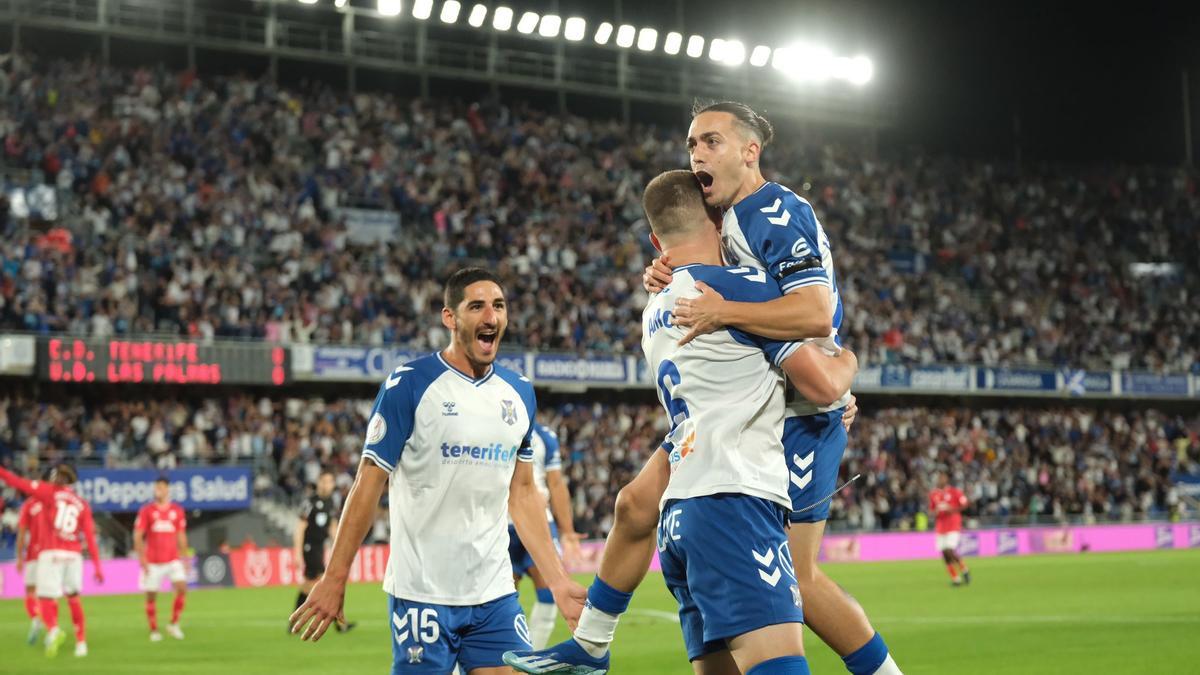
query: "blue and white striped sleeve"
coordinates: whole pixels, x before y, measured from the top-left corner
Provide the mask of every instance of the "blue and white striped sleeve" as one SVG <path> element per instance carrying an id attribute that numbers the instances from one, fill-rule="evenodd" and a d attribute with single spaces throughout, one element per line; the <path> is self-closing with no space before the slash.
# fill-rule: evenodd
<path id="1" fill-rule="evenodd" d="M 749 245 L 785 294 L 804 287 L 816 285 L 831 286 L 828 270 L 824 266 L 821 250 L 823 231 L 810 204 L 791 193 L 784 192 L 771 204 L 762 208 L 745 210 L 743 225 Z M 763 211 L 774 208 L 770 213 Z"/>

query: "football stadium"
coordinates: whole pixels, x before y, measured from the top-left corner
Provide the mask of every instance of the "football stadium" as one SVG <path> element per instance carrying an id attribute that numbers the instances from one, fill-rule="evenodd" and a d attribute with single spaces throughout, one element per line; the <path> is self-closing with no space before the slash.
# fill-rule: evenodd
<path id="1" fill-rule="evenodd" d="M 1200 673 L 1200 172 L 1194 166 L 1200 12 L 1186 6 L 1086 7 L 1032 3 L 535 0 L 0 0 L 0 673 L 797 674 Z"/>

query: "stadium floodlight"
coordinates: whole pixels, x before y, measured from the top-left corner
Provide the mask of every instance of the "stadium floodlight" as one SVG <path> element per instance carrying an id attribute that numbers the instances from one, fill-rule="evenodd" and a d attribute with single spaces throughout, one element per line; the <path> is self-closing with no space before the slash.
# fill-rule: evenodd
<path id="1" fill-rule="evenodd" d="M 511 28 L 514 14 L 512 9 L 506 6 L 498 6 L 493 13 L 493 26 L 496 30 L 503 31 L 507 31 Z"/>
<path id="2" fill-rule="evenodd" d="M 777 49 L 776 48 L 772 66 L 791 77 L 803 81 L 823 81 L 832 76 L 835 68 L 835 61 L 831 52 L 825 48 L 803 44 Z"/>
<path id="3" fill-rule="evenodd" d="M 517 24 L 517 31 L 527 35 L 533 33 L 537 26 L 539 21 L 539 16 L 536 12 L 528 11 L 523 13 Z"/>
<path id="4" fill-rule="evenodd" d="M 745 62 L 746 57 L 744 44 L 737 40 L 726 40 L 724 47 L 724 55 L 720 62 L 730 66 L 738 66 Z"/>
<path id="5" fill-rule="evenodd" d="M 664 51 L 670 55 L 676 55 L 679 53 L 682 43 L 682 34 L 673 31 L 668 33 L 665 39 L 664 46 Z"/>
<path id="6" fill-rule="evenodd" d="M 755 47 L 751 54 L 750 61 L 751 66 L 762 67 L 767 65 L 770 60 L 771 52 L 771 48 L 764 45 L 760 45 Z"/>
<path id="7" fill-rule="evenodd" d="M 317 4 L 318 0 L 300 0 L 298 1 L 302 4 L 308 5 L 312 5 Z"/>
<path id="8" fill-rule="evenodd" d="M 580 41 L 585 37 L 586 31 L 586 20 L 580 17 L 572 17 L 567 19 L 565 23 L 564 36 L 568 41 Z"/>
<path id="9" fill-rule="evenodd" d="M 394 17 L 399 15 L 402 10 L 402 4 L 401 0 L 377 0 L 377 12 L 382 16 Z"/>
<path id="10" fill-rule="evenodd" d="M 456 22 L 459 16 L 461 9 L 461 3 L 457 0 L 446 0 L 443 5 L 440 14 L 440 19 L 443 23 L 452 24 Z"/>
<path id="11" fill-rule="evenodd" d="M 618 28 L 616 41 L 617 45 L 623 48 L 629 48 L 633 46 L 635 40 L 636 30 L 634 26 L 627 24 L 623 24 Z"/>
<path id="12" fill-rule="evenodd" d="M 658 34 L 656 29 L 650 28 L 643 28 L 638 32 L 637 43 L 638 50 L 650 52 L 654 50 L 657 44 L 657 40 Z"/>
<path id="13" fill-rule="evenodd" d="M 432 14 L 433 0 L 415 0 L 413 6 L 413 17 L 420 20 L 428 20 Z"/>
<path id="14" fill-rule="evenodd" d="M 714 61 L 720 62 L 725 59 L 725 40 L 720 38 L 715 38 L 710 41 L 709 52 L 709 58 Z"/>
<path id="15" fill-rule="evenodd" d="M 473 27 L 478 28 L 484 24 L 487 12 L 487 6 L 482 4 L 476 4 L 472 9 L 468 18 L 468 24 Z"/>
<path id="16" fill-rule="evenodd" d="M 346 7 L 348 3 L 348 0 L 334 0 L 334 4 L 335 8 L 341 9 Z"/>
<path id="17" fill-rule="evenodd" d="M 607 44 L 613 32 L 614 26 L 608 22 L 602 22 L 598 27 L 594 38 L 596 43 L 602 45 Z"/>
<path id="18" fill-rule="evenodd" d="M 873 79 L 874 73 L 874 66 L 872 61 L 868 57 L 859 55 L 851 59 L 847 75 L 847 80 L 853 84 L 861 86 L 867 84 Z"/>
<path id="19" fill-rule="evenodd" d="M 561 17 L 553 14 L 548 14 L 541 17 L 538 29 L 539 35 L 546 38 L 552 38 L 557 37 L 561 26 Z"/>
<path id="20" fill-rule="evenodd" d="M 698 58 L 702 56 L 704 52 L 705 39 L 701 36 L 697 35 L 691 35 L 688 40 L 686 52 L 689 57 L 694 58 Z"/>

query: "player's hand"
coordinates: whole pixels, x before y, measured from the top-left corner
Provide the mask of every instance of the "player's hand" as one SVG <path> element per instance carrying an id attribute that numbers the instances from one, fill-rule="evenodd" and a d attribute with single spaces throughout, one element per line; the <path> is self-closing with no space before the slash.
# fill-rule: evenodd
<path id="1" fill-rule="evenodd" d="M 303 558 L 301 553 L 297 551 L 293 553 L 293 561 L 295 570 L 297 574 L 303 575 L 304 571 L 304 563 Z"/>
<path id="2" fill-rule="evenodd" d="M 678 344 L 683 345 L 702 335 L 711 333 L 725 326 L 719 317 L 725 301 L 722 295 L 703 282 L 697 282 L 696 287 L 702 295 L 691 298 L 682 298 L 676 301 L 672 314 L 674 325 L 691 329 Z"/>
<path id="3" fill-rule="evenodd" d="M 850 400 L 847 404 L 843 413 L 842 420 L 843 425 L 846 431 L 849 432 L 855 420 L 858 413 L 858 407 L 856 403 L 856 397 L 852 394 Z"/>
<path id="4" fill-rule="evenodd" d="M 587 591 L 584 587 L 570 579 L 565 577 L 560 584 L 551 587 L 555 602 L 567 623 L 570 630 L 574 631 L 577 626 L 578 621 L 587 599 Z"/>
<path id="5" fill-rule="evenodd" d="M 581 535 L 575 532 L 560 534 L 560 542 L 562 546 L 563 559 L 565 567 L 569 570 L 578 568 L 582 559 L 582 554 L 580 545 Z"/>
<path id="6" fill-rule="evenodd" d="M 24 560 L 24 554 L 16 559 L 16 570 L 18 574 L 22 573 L 24 568 L 25 561 Z"/>
<path id="7" fill-rule="evenodd" d="M 94 570 L 94 578 L 97 584 L 104 584 L 104 576 L 101 568 L 97 566 Z"/>
<path id="8" fill-rule="evenodd" d="M 301 633 L 303 641 L 318 641 L 326 631 L 334 622 L 345 623 L 344 608 L 345 584 L 323 576 L 313 588 L 305 602 L 290 616 L 289 623 L 293 634 Z"/>
<path id="9" fill-rule="evenodd" d="M 139 565 L 142 575 L 148 573 L 148 564 L 145 558 L 139 558 Z"/>
<path id="10" fill-rule="evenodd" d="M 646 290 L 651 293 L 656 293 L 660 292 L 670 284 L 673 275 L 672 268 L 670 264 L 669 256 L 664 255 L 654 259 L 651 264 L 645 268 L 643 279 L 643 285 Z"/>

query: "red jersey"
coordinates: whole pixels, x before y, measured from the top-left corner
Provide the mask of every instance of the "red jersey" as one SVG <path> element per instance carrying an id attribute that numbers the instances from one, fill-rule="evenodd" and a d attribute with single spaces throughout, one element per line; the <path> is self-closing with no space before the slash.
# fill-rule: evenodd
<path id="1" fill-rule="evenodd" d="M 25 500 L 20 509 L 18 520 L 18 527 L 23 529 L 27 532 L 29 537 L 26 549 L 26 561 L 35 561 L 40 551 L 41 535 L 44 525 L 41 515 L 46 510 L 41 501 L 32 498 Z"/>
<path id="2" fill-rule="evenodd" d="M 43 525 L 39 543 L 40 551 L 61 551 L 81 553 L 85 539 L 92 558 L 99 566 L 99 551 L 96 543 L 94 522 L 90 505 L 68 487 L 37 480 L 31 481 L 21 478 L 0 466 L 0 479 L 42 504 L 44 508 L 39 517 Z"/>
<path id="3" fill-rule="evenodd" d="M 146 562 L 156 564 L 167 563 L 179 559 L 178 537 L 180 533 L 186 531 L 186 520 L 184 510 L 178 504 L 170 502 L 162 507 L 153 502 L 144 506 L 139 510 L 134 526 L 134 531 L 143 533 L 145 544 Z"/>
<path id="4" fill-rule="evenodd" d="M 929 509 L 935 516 L 935 529 L 938 534 L 962 530 L 962 520 L 961 511 L 968 505 L 968 500 L 960 490 L 950 485 L 945 488 L 932 490 L 929 497 Z M 939 506 L 943 506 L 943 510 L 939 510 Z"/>

